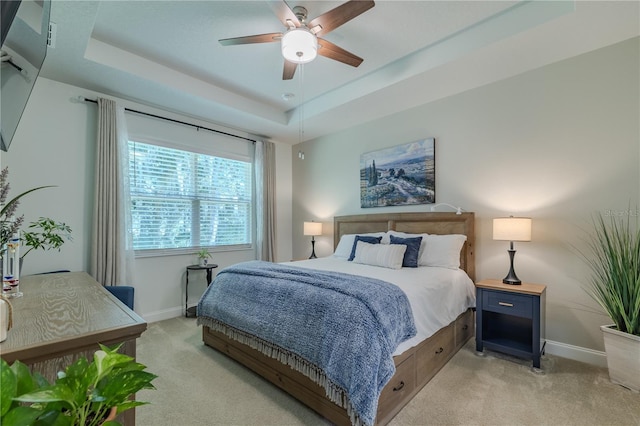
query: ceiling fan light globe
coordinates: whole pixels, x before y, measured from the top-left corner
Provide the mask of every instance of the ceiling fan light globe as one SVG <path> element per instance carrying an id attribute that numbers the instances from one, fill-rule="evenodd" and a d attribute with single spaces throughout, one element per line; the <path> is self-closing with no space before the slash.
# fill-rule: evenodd
<path id="1" fill-rule="evenodd" d="M 316 36 L 307 29 L 302 27 L 289 30 L 283 36 L 281 42 L 281 49 L 283 57 L 288 61 L 298 64 L 302 64 L 310 62 L 316 58 L 318 45 Z"/>

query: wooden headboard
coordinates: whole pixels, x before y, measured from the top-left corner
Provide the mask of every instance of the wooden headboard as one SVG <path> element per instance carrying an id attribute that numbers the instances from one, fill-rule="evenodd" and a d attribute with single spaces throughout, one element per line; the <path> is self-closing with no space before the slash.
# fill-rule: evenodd
<path id="1" fill-rule="evenodd" d="M 461 234 L 466 235 L 467 239 L 461 251 L 460 268 L 465 270 L 470 278 L 475 282 L 475 264 L 474 251 L 475 239 L 474 224 L 475 220 L 473 211 L 460 214 L 452 213 L 430 212 L 428 213 L 404 213 L 372 214 L 341 216 L 334 217 L 334 250 L 343 234 L 352 234 L 376 232 L 384 232 L 391 230 L 408 233 L 424 233 L 441 235 L 446 234 Z"/>

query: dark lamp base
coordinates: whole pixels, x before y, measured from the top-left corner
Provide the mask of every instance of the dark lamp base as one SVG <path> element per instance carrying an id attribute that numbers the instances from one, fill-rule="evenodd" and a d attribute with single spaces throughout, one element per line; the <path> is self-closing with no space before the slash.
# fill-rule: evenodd
<path id="1" fill-rule="evenodd" d="M 317 258 L 315 252 L 315 241 L 312 236 L 312 242 L 311 240 L 312 246 L 312 252 L 309 258 L 309 259 L 313 259 Z"/>
<path id="2" fill-rule="evenodd" d="M 514 270 L 514 261 L 515 251 L 512 247 L 510 250 L 508 250 L 510 258 L 510 269 L 507 276 L 501 281 L 505 284 L 512 285 L 521 285 L 521 281 L 517 276 Z"/>

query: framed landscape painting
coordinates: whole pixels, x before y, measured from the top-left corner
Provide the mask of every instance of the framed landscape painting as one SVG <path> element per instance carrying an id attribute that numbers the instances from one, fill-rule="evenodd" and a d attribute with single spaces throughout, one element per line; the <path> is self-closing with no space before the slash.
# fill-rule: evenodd
<path id="1" fill-rule="evenodd" d="M 435 202 L 435 139 L 430 138 L 367 153 L 361 155 L 360 164 L 360 180 L 361 208 L 423 204 L 430 204 Z"/>

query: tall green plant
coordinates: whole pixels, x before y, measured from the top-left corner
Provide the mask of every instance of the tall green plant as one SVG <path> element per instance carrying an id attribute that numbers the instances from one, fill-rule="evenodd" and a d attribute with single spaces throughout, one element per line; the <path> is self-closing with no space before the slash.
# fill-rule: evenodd
<path id="1" fill-rule="evenodd" d="M 592 298 L 604 309 L 611 318 L 619 331 L 640 336 L 640 230 L 638 214 L 630 210 L 625 215 L 617 216 L 611 215 L 607 221 L 602 214 L 597 214 L 594 218 L 595 230 L 588 242 L 590 253 L 584 257 L 593 272 L 588 287 L 588 291 Z M 633 224 L 631 217 L 636 217 Z"/>

